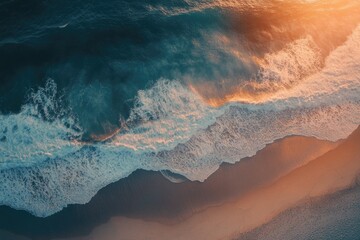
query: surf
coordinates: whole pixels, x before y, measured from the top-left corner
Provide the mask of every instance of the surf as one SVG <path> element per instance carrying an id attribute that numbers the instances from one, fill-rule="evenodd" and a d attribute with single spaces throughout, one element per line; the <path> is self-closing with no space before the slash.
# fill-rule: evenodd
<path id="1" fill-rule="evenodd" d="M 48 79 L 44 85 L 33 91 L 17 113 L 4 113 L 0 115 L 0 204 L 28 211 L 37 216 L 44 217 L 52 215 L 70 204 L 85 204 L 102 188 L 109 184 L 127 176 L 137 169 L 160 171 L 169 179 L 177 182 L 179 174 L 192 181 L 203 181 L 215 171 L 222 162 L 234 163 L 254 154 L 271 142 L 290 135 L 312 136 L 321 139 L 335 141 L 346 137 L 360 125 L 360 26 L 352 29 L 344 40 L 326 53 L 312 34 L 286 40 L 281 46 L 252 56 L 244 54 L 238 41 L 220 32 L 213 31 L 203 33 L 202 38 L 194 40 L 193 44 L 202 50 L 200 40 L 208 41 L 205 46 L 217 50 L 206 55 L 212 64 L 226 68 L 239 69 L 242 75 L 234 81 L 219 79 L 215 83 L 205 75 L 199 80 L 191 75 L 181 74 L 176 78 L 161 78 L 136 92 L 128 116 L 118 118 L 118 124 L 113 124 L 105 134 L 94 134 L 89 141 L 89 130 L 83 127 L 89 122 L 95 122 L 100 115 L 106 119 L 108 104 L 117 97 L 109 94 L 111 89 L 98 81 L 90 86 L 79 84 L 72 89 L 61 90 L 55 79 Z M 205 6 L 212 8 L 220 7 L 230 8 L 239 14 L 239 8 L 230 5 L 239 3 L 219 1 L 217 6 Z M 239 59 L 229 67 L 214 55 L 222 51 L 229 64 L 231 59 Z M 85 113 L 75 106 L 88 106 Z M 73 21 L 64 31 L 76 25 Z M 213 77 L 217 77 L 219 72 L 214 71 Z M 230 72 L 235 77 L 239 71 Z M 94 104 L 86 105 L 90 99 Z M 77 104 L 69 104 L 69 99 Z M 243 78 L 247 76 L 256 76 L 253 78 Z M 240 6 L 245 9 L 250 6 Z"/>

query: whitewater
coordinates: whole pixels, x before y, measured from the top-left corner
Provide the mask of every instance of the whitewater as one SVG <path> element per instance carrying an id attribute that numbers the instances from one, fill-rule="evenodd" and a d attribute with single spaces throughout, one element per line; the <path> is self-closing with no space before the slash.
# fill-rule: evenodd
<path id="1" fill-rule="evenodd" d="M 138 169 L 158 171 L 165 170 L 184 176 L 192 181 L 203 181 L 216 170 L 222 162 L 235 163 L 246 157 L 254 155 L 266 145 L 278 139 L 291 135 L 311 136 L 320 139 L 335 141 L 345 138 L 360 125 L 360 25 L 348 37 L 345 43 L 331 51 L 322 65 L 319 51 L 310 36 L 303 37 L 287 44 L 284 48 L 272 53 L 266 54 L 257 75 L 261 80 L 247 84 L 263 90 L 262 95 L 254 98 L 236 93 L 223 97 L 221 101 L 207 98 L 198 89 L 182 79 L 159 79 L 151 86 L 137 92 L 134 104 L 127 119 L 119 120 L 121 127 L 105 137 L 99 138 L 94 141 L 86 141 L 82 140 L 83 130 L 73 110 L 64 103 L 63 94 L 53 79 L 48 79 L 44 86 L 32 91 L 18 113 L 0 114 L 0 204 L 27 211 L 36 216 L 43 217 L 50 216 L 70 204 L 86 204 L 102 188 L 113 182 L 126 177 Z"/>

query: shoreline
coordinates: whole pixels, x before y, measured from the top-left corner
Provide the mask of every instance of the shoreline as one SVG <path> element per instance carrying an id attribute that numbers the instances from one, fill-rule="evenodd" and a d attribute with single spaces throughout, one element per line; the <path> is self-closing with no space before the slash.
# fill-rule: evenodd
<path id="1" fill-rule="evenodd" d="M 176 224 L 170 225 L 155 221 L 150 221 L 120 216 L 114 217 L 107 223 L 97 228 L 88 236 L 84 238 L 70 238 L 73 239 L 89 240 L 102 239 L 110 240 L 117 239 L 187 239 L 234 239 L 242 233 L 251 231 L 266 224 L 288 209 L 313 201 L 318 198 L 334 195 L 341 195 L 359 183 L 360 165 L 360 150 L 358 146 L 360 139 L 360 127 L 336 148 L 313 160 L 307 164 L 296 169 L 268 186 L 257 188 L 231 202 L 208 208 Z M 330 211 L 329 215 L 334 218 L 342 216 L 332 215 Z M 360 223 L 360 219 L 355 219 L 356 224 Z"/>
<path id="2" fill-rule="evenodd" d="M 105 225 L 109 224 L 114 219 L 135 219 L 146 222 L 152 222 L 169 226 L 174 226 L 205 213 L 208 209 L 219 208 L 235 202 L 260 190 L 270 186 L 295 171 L 313 162 L 317 158 L 344 145 L 349 139 L 334 142 L 319 140 L 313 137 L 291 136 L 274 141 L 251 157 L 245 158 L 235 164 L 223 163 L 216 172 L 203 182 L 193 182 L 186 180 L 180 183 L 174 183 L 165 178 L 160 171 L 137 170 L 127 177 L 109 185 L 99 191 L 88 204 L 80 205 L 71 205 L 50 217 L 42 218 L 35 217 L 22 210 L 16 210 L 6 206 L 0 206 L 0 231 L 7 232 L 33 239 L 60 239 L 75 238 L 88 235 Z M 360 132 L 360 127 L 350 136 Z"/>
<path id="3" fill-rule="evenodd" d="M 88 204 L 80 205 L 71 205 L 59 212 L 46 218 L 38 218 L 22 210 L 15 210 L 6 206 L 0 206 L 0 228 L 17 234 L 37 239 L 61 238 L 75 236 L 83 236 L 89 234 L 95 227 L 105 223 L 115 216 L 124 216 L 148 220 L 155 220 L 160 222 L 169 221 L 174 224 L 191 216 L 211 206 L 220 205 L 248 192 L 256 188 L 270 184 L 277 179 L 303 164 L 337 146 L 339 142 L 335 143 L 316 139 L 312 137 L 291 136 L 272 142 L 254 156 L 246 158 L 234 164 L 225 163 L 204 182 L 196 182 L 186 181 L 182 183 L 173 183 L 168 180 L 159 172 L 137 170 L 127 177 L 109 185 L 99 191 Z"/>

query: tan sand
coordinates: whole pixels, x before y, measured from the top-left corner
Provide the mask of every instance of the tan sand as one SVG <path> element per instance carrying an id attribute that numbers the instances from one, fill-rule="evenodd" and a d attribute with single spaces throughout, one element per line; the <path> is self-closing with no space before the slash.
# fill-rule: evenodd
<path id="1" fill-rule="evenodd" d="M 115 217 L 108 223 L 94 230 L 92 234 L 84 239 L 101 239 L 105 240 L 116 239 L 159 239 L 230 239 L 240 233 L 248 231 L 267 222 L 284 210 L 288 209 L 310 198 L 332 193 L 349 187 L 354 183 L 360 171 L 360 127 L 345 141 L 336 148 L 321 156 L 298 168 L 269 186 L 255 190 L 239 198 L 235 201 L 218 206 L 209 208 L 177 224 L 168 225 L 161 223 L 121 217 Z"/>
<path id="2" fill-rule="evenodd" d="M 179 184 L 172 183 L 164 178 L 160 172 L 156 172 L 141 170 L 136 171 L 128 177 L 110 185 L 101 190 L 88 204 L 70 206 L 52 217 L 43 219 L 36 218 L 26 213 L 4 207 L 0 208 L 0 221 L 4 227 L 4 230 L 33 239 L 53 239 L 83 236 L 87 236 L 95 228 L 101 226 L 112 218 L 123 216 L 130 218 L 162 222 L 167 224 L 171 223 L 176 224 L 210 207 L 218 206 L 245 195 L 254 190 L 267 186 L 307 162 L 338 146 L 341 142 L 322 141 L 312 137 L 291 136 L 276 141 L 268 145 L 254 156 L 246 158 L 235 164 L 224 164 L 203 183 L 187 181 Z M 13 240 L 22 239 L 13 236 L 9 238 L 9 233 L 0 230 L 0 239 Z M 50 226 L 59 226 L 54 229 Z M 101 240 L 101 236 L 96 238 Z"/>

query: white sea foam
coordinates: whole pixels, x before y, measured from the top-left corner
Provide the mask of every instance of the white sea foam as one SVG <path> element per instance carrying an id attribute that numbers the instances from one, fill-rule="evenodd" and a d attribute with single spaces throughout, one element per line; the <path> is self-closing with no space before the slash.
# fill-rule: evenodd
<path id="1" fill-rule="evenodd" d="M 131 111 L 128 122 L 141 122 L 141 124 L 131 129 L 124 134 L 117 135 L 109 145 L 131 149 L 135 152 L 147 152 L 151 151 L 156 152 L 174 148 L 177 144 L 185 142 L 198 130 L 203 128 L 215 122 L 217 116 L 219 116 L 224 110 L 211 108 L 203 103 L 201 99 L 178 81 L 170 81 L 161 79 L 152 88 L 144 91 L 139 91 L 135 107 Z"/>
<path id="2" fill-rule="evenodd" d="M 33 101 L 25 105 L 19 114 L 7 115 L 0 115 L 0 158 L 0 203 L 19 209 L 24 209 L 38 216 L 47 216 L 59 211 L 69 204 L 88 202 L 102 187 L 127 176 L 136 169 L 161 170 L 167 169 L 175 173 L 183 175 L 189 179 L 202 181 L 215 171 L 222 162 L 234 163 L 244 157 L 253 155 L 267 144 L 288 135 L 314 136 L 321 139 L 336 140 L 347 137 L 360 123 L 360 26 L 354 32 L 345 44 L 334 51 L 326 60 L 325 66 L 322 70 L 303 80 L 292 88 L 279 91 L 261 104 L 231 103 L 219 108 L 209 107 L 194 93 L 177 81 L 159 80 L 152 88 L 139 92 L 136 105 L 130 115 L 129 122 L 137 123 L 127 131 L 119 133 L 112 139 L 102 143 L 77 144 L 76 138 L 79 133 L 76 129 L 76 122 L 67 111 L 56 115 L 59 106 L 54 84 L 50 81 L 46 87 L 33 95 Z"/>
<path id="3" fill-rule="evenodd" d="M 274 53 L 266 54 L 261 64 L 261 69 L 257 77 L 260 82 L 267 88 L 274 88 L 287 90 L 287 89 L 296 84 L 305 77 L 318 71 L 321 67 L 321 55 L 320 51 L 313 40 L 311 36 L 307 36 L 307 37 L 299 39 L 289 44 L 283 49 Z"/>
<path id="4" fill-rule="evenodd" d="M 75 140 L 81 134 L 81 130 L 76 124 L 75 119 L 68 114 L 66 109 L 62 107 L 61 98 L 58 93 L 56 85 L 54 81 L 50 79 L 44 88 L 40 88 L 38 91 L 31 94 L 28 103 L 23 106 L 19 114 L 0 115 L 0 169 L 19 166 L 29 165 L 40 162 L 52 157 L 58 157 L 74 151 L 79 147 Z"/>

